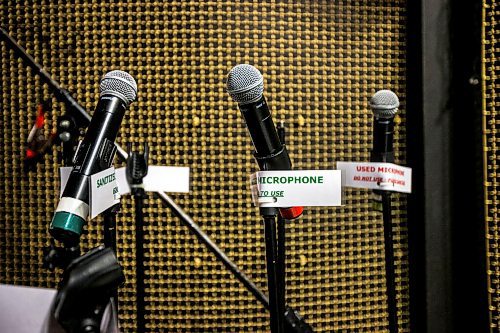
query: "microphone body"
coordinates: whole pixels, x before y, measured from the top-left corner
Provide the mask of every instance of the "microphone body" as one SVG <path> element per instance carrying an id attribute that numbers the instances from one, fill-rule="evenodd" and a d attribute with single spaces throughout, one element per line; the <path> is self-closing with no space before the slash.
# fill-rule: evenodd
<path id="1" fill-rule="evenodd" d="M 239 104 L 240 110 L 244 118 L 255 149 L 255 158 L 261 170 L 290 170 L 292 166 L 286 147 L 280 140 L 274 124 L 265 98 L 262 95 L 261 98 L 255 102 L 247 104 Z"/>
<path id="2" fill-rule="evenodd" d="M 84 226 L 89 214 L 89 183 L 91 175 L 111 167 L 116 150 L 115 141 L 128 104 L 135 99 L 136 89 L 135 81 L 126 72 L 114 71 L 107 74 L 101 83 L 101 96 L 84 138 L 78 147 L 73 162 L 73 168 L 51 223 L 49 231 L 54 238 L 69 246 L 77 245 Z M 130 90 L 121 93 L 119 84 L 126 84 L 123 79 L 117 80 L 115 72 L 126 73 L 125 78 L 134 82 L 129 85 L 121 88 Z M 112 89 L 106 86 L 106 78 L 109 85 Z M 116 80 L 113 85 L 108 82 Z M 134 94 L 130 95 L 130 91 L 134 91 Z M 103 92 L 103 83 L 105 87 Z"/>
<path id="3" fill-rule="evenodd" d="M 270 113 L 267 103 L 263 95 L 263 78 L 261 73 L 254 67 L 250 65 L 245 64 L 234 67 L 229 73 L 227 83 L 227 90 L 230 95 L 238 104 L 241 112 L 244 118 L 254 146 L 255 150 L 254 156 L 261 170 L 291 170 L 292 166 L 286 147 L 281 141 L 278 134 Z M 287 207 L 279 209 L 281 216 L 286 219 L 293 219 L 299 217 L 303 211 L 303 207 Z M 261 208 L 261 212 L 266 216 L 276 215 L 274 208 Z"/>
<path id="4" fill-rule="evenodd" d="M 393 141 L 394 127 L 394 118 L 387 119 L 374 117 L 373 136 L 373 147 L 370 160 L 372 162 L 382 162 L 393 163 L 394 161 Z"/>

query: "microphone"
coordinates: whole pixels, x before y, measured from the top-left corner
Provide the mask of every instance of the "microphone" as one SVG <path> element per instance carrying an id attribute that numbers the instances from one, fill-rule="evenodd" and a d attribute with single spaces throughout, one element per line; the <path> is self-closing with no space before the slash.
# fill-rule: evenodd
<path id="1" fill-rule="evenodd" d="M 394 163 L 393 139 L 394 127 L 394 118 L 398 110 L 400 104 L 397 95 L 393 92 L 389 90 L 380 90 L 373 95 L 370 101 L 370 105 L 374 116 L 373 141 L 373 148 L 371 154 L 370 161 L 375 162 Z M 383 219 L 385 263 L 387 303 L 388 310 L 389 332 L 398 332 L 396 291 L 395 284 L 394 259 L 390 193 L 379 190 L 374 190 L 372 199 L 374 209 L 382 212 Z"/>
<path id="2" fill-rule="evenodd" d="M 111 166 L 116 150 L 115 142 L 122 119 L 129 104 L 135 100 L 137 95 L 137 85 L 133 77 L 126 72 L 115 70 L 106 74 L 100 82 L 100 98 L 84 138 L 79 145 L 73 160 L 73 169 L 63 192 L 50 226 L 49 232 L 57 240 L 61 241 L 67 246 L 73 246 L 77 245 L 89 212 L 89 184 L 90 176 Z"/>
<path id="3" fill-rule="evenodd" d="M 261 170 L 291 170 L 292 165 L 285 145 L 280 140 L 274 124 L 267 104 L 263 94 L 264 87 L 263 82 L 263 77 L 259 70 L 252 66 L 247 64 L 240 64 L 231 69 L 228 75 L 227 82 L 227 91 L 233 100 L 238 103 L 241 112 L 246 122 L 255 150 L 254 156 Z M 299 217 L 303 211 L 303 207 L 289 207 L 287 208 L 280 208 L 280 213 L 283 218 L 288 219 L 293 219 Z"/>
<path id="4" fill-rule="evenodd" d="M 389 90 L 380 90 L 373 95 L 370 101 L 370 105 L 374 114 L 373 141 L 373 147 L 370 159 L 371 162 L 382 162 L 393 163 L 394 161 L 393 141 L 394 125 L 394 118 L 398 110 L 400 104 L 397 95 L 393 92 Z"/>

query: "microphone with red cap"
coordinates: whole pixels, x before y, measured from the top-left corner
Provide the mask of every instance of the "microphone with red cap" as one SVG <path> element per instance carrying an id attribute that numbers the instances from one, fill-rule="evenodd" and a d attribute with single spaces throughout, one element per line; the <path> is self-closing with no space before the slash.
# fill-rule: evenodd
<path id="1" fill-rule="evenodd" d="M 264 88 L 262 75 L 258 69 L 251 65 L 245 64 L 240 64 L 231 69 L 228 75 L 227 82 L 227 91 L 233 100 L 238 103 L 241 112 L 246 122 L 247 128 L 250 134 L 255 150 L 254 156 L 261 170 L 291 170 L 292 165 L 285 145 L 281 142 L 274 124 L 266 101 L 263 95 Z M 294 219 L 300 216 L 303 211 L 303 207 L 288 207 L 279 209 L 281 216 L 286 219 Z"/>

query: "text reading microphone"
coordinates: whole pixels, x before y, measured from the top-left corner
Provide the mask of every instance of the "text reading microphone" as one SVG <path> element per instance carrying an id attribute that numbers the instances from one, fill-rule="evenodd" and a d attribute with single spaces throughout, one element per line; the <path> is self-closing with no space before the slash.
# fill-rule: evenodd
<path id="1" fill-rule="evenodd" d="M 274 124 L 267 104 L 263 94 L 264 86 L 263 81 L 263 77 L 259 70 L 252 66 L 247 64 L 241 64 L 236 66 L 229 72 L 227 80 L 227 91 L 234 101 L 238 103 L 241 112 L 246 122 L 255 150 L 254 156 L 261 170 L 290 170 L 292 166 L 286 147 L 280 140 Z M 299 217 L 303 211 L 303 207 L 290 207 L 288 208 L 280 208 L 280 213 L 283 218 L 288 219 L 293 219 Z"/>
<path id="2" fill-rule="evenodd" d="M 380 90 L 374 94 L 370 101 L 370 105 L 374 116 L 373 139 L 373 148 L 371 154 L 371 162 L 382 162 L 393 163 L 394 161 L 393 141 L 394 125 L 394 118 L 398 110 L 399 104 L 399 100 L 396 94 L 389 90 Z"/>
<path id="3" fill-rule="evenodd" d="M 100 82 L 100 99 L 83 140 L 80 144 L 74 158 L 74 165 L 50 226 L 50 233 L 56 239 L 69 246 L 77 245 L 89 212 L 89 180 L 91 175 L 111 167 L 116 150 L 115 141 L 126 109 L 130 103 L 136 99 L 137 93 L 137 85 L 132 76 L 123 71 L 115 70 L 106 74 Z"/>

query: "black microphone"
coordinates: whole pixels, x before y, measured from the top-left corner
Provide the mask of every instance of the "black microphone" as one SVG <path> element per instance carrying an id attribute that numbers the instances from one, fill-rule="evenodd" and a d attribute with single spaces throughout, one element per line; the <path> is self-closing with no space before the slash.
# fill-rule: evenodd
<path id="1" fill-rule="evenodd" d="M 291 170 L 292 165 L 285 145 L 280 140 L 266 101 L 263 95 L 264 86 L 263 83 L 263 77 L 259 70 L 252 66 L 247 64 L 241 64 L 236 66 L 229 72 L 227 80 L 227 91 L 234 101 L 238 103 L 241 112 L 246 122 L 255 150 L 254 156 L 261 170 Z M 291 207 L 287 208 L 280 208 L 280 213 L 284 219 L 293 219 L 299 217 L 303 211 L 303 207 Z"/>
<path id="2" fill-rule="evenodd" d="M 396 94 L 389 90 L 380 90 L 374 94 L 370 101 L 370 105 L 374 114 L 373 137 L 373 147 L 370 160 L 372 162 L 382 162 L 393 163 L 394 161 L 393 141 L 394 125 L 394 118 L 398 110 L 399 104 L 399 100 Z"/>
<path id="3" fill-rule="evenodd" d="M 90 176 L 111 166 L 116 150 L 115 141 L 127 106 L 137 98 L 137 85 L 132 76 L 123 71 L 115 70 L 106 74 L 100 82 L 100 99 L 83 140 L 79 145 L 73 161 L 74 165 L 50 226 L 50 234 L 56 239 L 68 246 L 73 246 L 77 245 L 89 212 L 89 184 Z"/>

